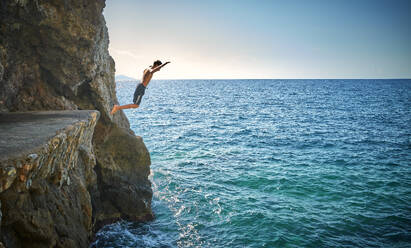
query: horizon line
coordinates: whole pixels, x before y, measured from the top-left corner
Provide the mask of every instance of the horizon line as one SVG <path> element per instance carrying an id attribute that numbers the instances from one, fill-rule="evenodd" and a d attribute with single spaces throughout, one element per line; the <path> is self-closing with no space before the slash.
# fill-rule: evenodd
<path id="1" fill-rule="evenodd" d="M 152 79 L 152 81 L 157 80 L 411 80 L 411 78 L 169 78 L 165 79 Z M 139 81 L 139 79 L 136 79 L 132 78 L 135 80 L 121 80 L 118 82 L 125 81 L 123 82 L 132 81 Z"/>

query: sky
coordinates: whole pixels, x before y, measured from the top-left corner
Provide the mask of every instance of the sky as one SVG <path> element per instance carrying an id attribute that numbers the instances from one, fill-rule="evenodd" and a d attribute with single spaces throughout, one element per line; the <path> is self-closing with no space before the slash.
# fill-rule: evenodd
<path id="1" fill-rule="evenodd" d="M 243 0 L 161 0 L 151 1 L 129 0 L 107 0 L 104 12 L 110 39 L 109 51 L 116 63 L 116 75 L 125 75 L 140 79 L 143 71 L 157 59 L 172 62 L 155 75 L 156 79 L 244 79 L 355 78 L 411 78 L 411 0 Z"/>

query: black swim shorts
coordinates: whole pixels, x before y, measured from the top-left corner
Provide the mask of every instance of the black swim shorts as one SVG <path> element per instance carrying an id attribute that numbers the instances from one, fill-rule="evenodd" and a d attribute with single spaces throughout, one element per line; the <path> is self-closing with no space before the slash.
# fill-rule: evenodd
<path id="1" fill-rule="evenodd" d="M 146 87 L 141 83 L 136 87 L 136 89 L 134 93 L 133 103 L 137 105 L 140 105 L 140 103 L 145 92 Z"/>

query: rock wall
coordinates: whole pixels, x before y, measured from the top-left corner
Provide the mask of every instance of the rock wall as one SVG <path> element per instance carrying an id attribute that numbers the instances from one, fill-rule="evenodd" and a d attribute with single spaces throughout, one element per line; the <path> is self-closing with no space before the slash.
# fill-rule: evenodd
<path id="1" fill-rule="evenodd" d="M 96 181 L 87 186 L 91 196 L 92 207 L 92 221 L 95 231 L 103 224 L 112 222 L 121 218 L 133 220 L 147 220 L 153 217 L 150 206 L 152 194 L 151 185 L 148 179 L 150 160 L 149 154 L 141 138 L 137 137 L 130 129 L 128 120 L 122 112 L 118 112 L 113 118 L 109 113 L 113 105 L 118 103 L 115 92 L 114 71 L 114 62 L 108 52 L 108 33 L 102 13 L 105 4 L 105 0 L 1 0 L 0 5 L 0 112 L 13 112 L 47 110 L 80 110 L 95 109 L 100 112 L 100 117 L 96 125 L 92 141 L 92 146 L 95 153 L 96 165 L 93 169 L 97 176 Z M 3 200 L 1 210 L 5 208 Z"/>

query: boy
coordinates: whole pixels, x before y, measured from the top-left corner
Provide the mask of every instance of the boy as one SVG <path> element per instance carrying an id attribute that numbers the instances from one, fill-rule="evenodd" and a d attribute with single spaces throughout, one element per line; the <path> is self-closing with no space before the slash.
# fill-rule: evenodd
<path id="1" fill-rule="evenodd" d="M 145 92 L 145 90 L 151 79 L 154 73 L 158 71 L 164 66 L 171 62 L 167 62 L 163 64 L 160 60 L 155 60 L 157 61 L 154 61 L 153 65 L 148 68 L 144 70 L 142 79 L 140 84 L 138 84 L 134 93 L 133 104 L 128 104 L 120 106 L 115 104 L 111 112 L 112 115 L 118 111 L 118 110 L 123 109 L 138 108 L 140 104 L 142 98 Z"/>

